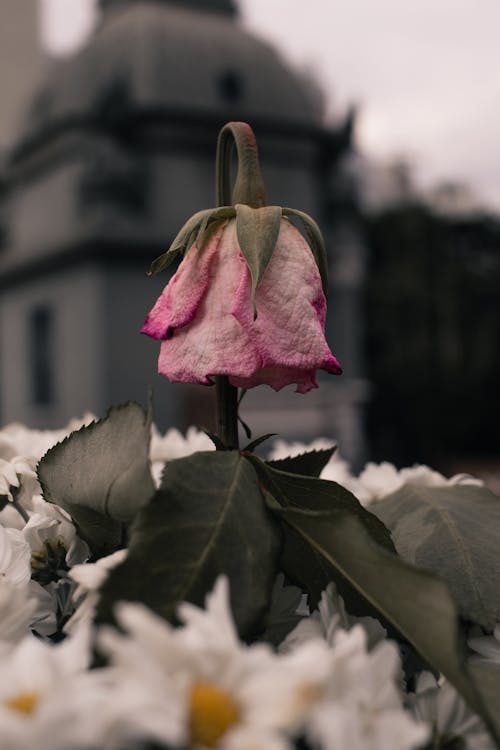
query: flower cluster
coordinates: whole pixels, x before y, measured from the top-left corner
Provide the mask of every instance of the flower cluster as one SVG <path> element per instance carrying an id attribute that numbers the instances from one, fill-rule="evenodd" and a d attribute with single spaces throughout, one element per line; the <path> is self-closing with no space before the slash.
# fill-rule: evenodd
<path id="1" fill-rule="evenodd" d="M 376 618 L 351 616 L 332 583 L 323 594 L 317 610 L 309 614 L 298 589 L 276 582 L 267 633 L 278 620 L 291 623 L 275 647 L 268 637 L 246 646 L 237 635 L 230 606 L 227 578 L 219 577 L 204 609 L 185 603 L 177 610 L 181 626 L 175 628 L 140 604 L 120 603 L 115 610 L 120 631 L 110 626 L 95 628 L 93 618 L 99 590 L 110 572 L 128 554 L 125 549 L 91 563 L 90 553 L 68 513 L 43 499 L 32 469 L 46 449 L 78 426 L 93 419 L 89 416 L 59 432 L 39 433 L 17 426 L 0 430 L 0 481 L 5 502 L 0 517 L 0 746 L 13 750 L 134 750 L 149 746 L 175 748 L 195 747 L 228 750 L 291 750 L 298 745 L 311 748 L 365 750 L 410 750 L 424 747 L 429 737 L 458 738 L 470 750 L 493 747 L 480 720 L 466 706 L 449 683 L 422 672 L 412 693 L 404 681 L 399 650 Z M 207 447 L 205 436 L 191 428 L 186 439 L 175 430 L 162 437 L 153 427 L 150 456 L 157 477 L 165 462 Z M 498 662 L 498 640 L 480 635 L 470 643 L 484 657 Z M 354 480 L 346 463 L 337 457 L 328 464 L 325 473 L 366 483 L 372 469 Z M 436 475 L 414 470 L 403 479 L 436 482 Z M 106 664 L 92 669 L 92 643 Z M 275 457 L 285 447 L 277 442 L 273 448 Z M 387 495 L 393 490 L 393 482 L 386 482 Z"/>

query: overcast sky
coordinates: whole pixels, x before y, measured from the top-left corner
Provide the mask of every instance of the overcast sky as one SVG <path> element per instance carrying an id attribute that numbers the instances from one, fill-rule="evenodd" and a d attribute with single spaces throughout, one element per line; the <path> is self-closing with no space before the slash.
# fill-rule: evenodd
<path id="1" fill-rule="evenodd" d="M 367 154 L 382 159 L 403 155 L 411 159 L 419 182 L 425 186 L 442 179 L 465 180 L 490 203 L 500 208 L 500 0 L 316 0 L 239 0 L 243 21 L 247 28 L 276 44 L 288 60 L 315 73 L 327 97 L 329 116 L 343 112 L 351 102 L 360 107 L 357 135 L 360 148 Z M 45 40 L 55 50 L 64 51 L 79 43 L 91 27 L 94 0 L 42 0 L 44 11 L 43 27 Z"/>

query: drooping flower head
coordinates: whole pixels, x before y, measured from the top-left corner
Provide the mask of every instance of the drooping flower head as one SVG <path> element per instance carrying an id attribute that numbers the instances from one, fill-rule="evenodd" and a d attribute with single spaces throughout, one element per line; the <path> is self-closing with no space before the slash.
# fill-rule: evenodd
<path id="1" fill-rule="evenodd" d="M 192 242 L 179 268 L 151 311 L 141 331 L 162 341 L 158 370 L 174 382 L 211 384 L 214 376 L 227 375 L 231 384 L 237 387 L 250 388 L 265 383 L 277 390 L 295 382 L 298 392 L 306 392 L 317 386 L 316 372 L 319 368 L 335 374 L 341 373 L 340 365 L 329 349 L 324 336 L 326 302 L 319 269 L 308 243 L 288 219 L 282 217 L 280 210 L 277 239 L 272 254 L 253 297 L 251 272 L 241 246 L 238 218 L 222 222 L 205 243 Z M 266 209 L 247 209 L 254 214 Z"/>
<path id="2" fill-rule="evenodd" d="M 141 332 L 162 341 L 158 370 L 172 381 L 210 385 L 216 376 L 227 376 L 231 385 L 247 389 L 265 383 L 277 390 L 296 383 L 298 392 L 304 393 L 317 386 L 316 371 L 322 369 L 333 374 L 341 374 L 340 364 L 330 351 L 324 336 L 326 309 L 326 255 L 320 231 L 311 217 L 293 209 L 264 205 L 264 192 L 253 133 L 247 124 L 229 123 L 221 132 L 218 144 L 225 143 L 224 134 L 229 130 L 233 133 L 240 158 L 239 170 L 233 195 L 233 205 L 200 212 L 191 218 L 180 231 L 168 252 L 152 263 L 151 273 L 156 273 L 169 265 L 179 252 L 185 253 L 184 259 L 147 317 Z M 303 223 L 307 241 L 290 220 L 291 216 Z"/>

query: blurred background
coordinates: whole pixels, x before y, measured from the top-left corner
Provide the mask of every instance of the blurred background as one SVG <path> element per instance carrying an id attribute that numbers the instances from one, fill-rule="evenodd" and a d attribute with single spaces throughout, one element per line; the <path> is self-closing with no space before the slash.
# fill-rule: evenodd
<path id="1" fill-rule="evenodd" d="M 358 470 L 367 459 L 392 461 L 400 466 L 422 461 L 448 473 L 471 470 L 500 492 L 500 346 L 500 174 L 497 153 L 500 98 L 498 33 L 500 8 L 495 0 L 433 2 L 284 0 L 0 0 L 0 422 L 21 421 L 35 427 L 57 427 L 88 410 L 102 416 L 109 405 L 133 398 L 145 404 L 152 387 L 156 422 L 162 427 L 213 424 L 214 389 L 174 385 L 156 375 L 158 344 L 137 333 L 169 276 L 146 277 L 150 262 L 166 249 L 182 224 L 195 211 L 214 205 L 214 155 L 218 129 L 229 119 L 246 119 L 256 131 L 269 202 L 310 212 L 323 229 L 328 250 L 330 271 L 328 341 L 345 368 L 342 378 L 321 377 L 320 388 L 306 396 L 260 387 L 247 393 L 240 412 L 255 434 L 276 430 L 287 439 L 337 438 L 341 452 Z"/>

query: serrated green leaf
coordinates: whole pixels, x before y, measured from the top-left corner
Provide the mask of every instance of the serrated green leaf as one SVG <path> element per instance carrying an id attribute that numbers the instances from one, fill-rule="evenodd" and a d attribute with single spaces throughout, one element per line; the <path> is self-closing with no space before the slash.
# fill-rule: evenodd
<path id="1" fill-rule="evenodd" d="M 303 510 L 322 511 L 347 511 L 357 517 L 364 526 L 374 541 L 391 552 L 395 552 L 390 534 L 382 522 L 375 516 L 364 508 L 351 492 L 335 482 L 314 477 L 300 475 L 279 470 L 262 461 L 252 454 L 247 457 L 253 464 L 263 486 L 275 499 L 279 504 L 286 508 L 295 508 Z"/>
<path id="2" fill-rule="evenodd" d="M 486 488 L 473 485 L 459 485 L 440 487 L 429 487 L 407 484 L 382 500 L 372 505 L 372 510 L 391 530 L 394 543 L 399 555 L 408 562 L 436 573 L 447 583 L 464 618 L 477 623 L 488 630 L 492 630 L 500 613 L 500 568 L 499 561 L 500 517 L 500 500 Z"/>
<path id="3" fill-rule="evenodd" d="M 462 695 L 470 706 L 485 720 L 499 747 L 498 718 L 492 717 L 467 669 L 458 626 L 458 610 L 444 582 L 432 574 L 409 565 L 381 548 L 374 542 L 360 521 L 351 514 L 340 512 L 305 511 L 289 508 L 276 511 L 283 519 L 304 541 L 333 566 L 403 635 L 435 670 L 443 673 Z"/>
<path id="4" fill-rule="evenodd" d="M 290 217 L 295 217 L 301 221 L 308 241 L 316 261 L 322 281 L 323 290 L 326 296 L 328 289 L 328 266 L 326 250 L 322 234 L 320 229 L 316 222 L 307 214 L 301 211 L 287 207 L 283 209 L 283 216 Z"/>
<path id="5" fill-rule="evenodd" d="M 166 619 L 173 620 L 180 601 L 188 601 L 201 605 L 218 575 L 224 573 L 229 577 L 232 609 L 239 632 L 244 636 L 251 635 L 259 624 L 268 606 L 275 575 L 280 542 L 279 525 L 265 506 L 255 472 L 249 462 L 236 451 L 202 452 L 170 462 L 164 474 L 162 486 L 151 503 L 139 513 L 132 529 L 128 556 L 125 562 L 111 573 L 103 588 L 99 616 L 100 621 L 111 619 L 113 603 L 122 599 L 143 602 Z"/>
<path id="6" fill-rule="evenodd" d="M 255 303 L 255 295 L 275 248 L 278 238 L 282 217 L 281 207 L 273 206 L 267 206 L 259 208 L 253 208 L 244 204 L 236 204 L 236 224 L 238 243 L 250 271 L 252 282 L 252 303 L 254 307 L 254 318 L 257 314 Z"/>
<path id="7" fill-rule="evenodd" d="M 301 476 L 291 473 L 281 471 L 261 462 L 255 457 L 251 457 L 264 489 L 283 507 L 293 507 L 305 510 L 334 511 L 347 511 L 359 519 L 376 542 L 391 552 L 395 552 L 389 532 L 377 517 L 365 510 L 353 494 L 337 483 L 313 477 Z M 281 561 L 282 568 L 293 581 L 308 590 L 310 607 L 317 606 L 322 593 L 330 581 L 334 581 L 350 612 L 358 616 L 377 616 L 370 606 L 341 574 L 296 535 L 289 533 L 284 537 Z"/>
<path id="8" fill-rule="evenodd" d="M 328 463 L 336 449 L 336 445 L 330 448 L 305 452 L 296 456 L 276 460 L 266 461 L 267 465 L 273 468 L 283 471 L 306 476 L 319 477 L 322 471 Z"/>
<path id="9" fill-rule="evenodd" d="M 151 415 L 136 403 L 131 402 L 125 405 L 111 408 L 105 418 L 80 429 L 49 450 L 41 460 L 37 468 L 38 476 L 45 500 L 58 505 L 69 513 L 76 523 L 79 534 L 89 545 L 95 557 L 107 554 L 123 545 L 124 526 L 132 520 L 139 509 L 145 505 L 155 493 L 149 465 L 149 450 Z"/>

